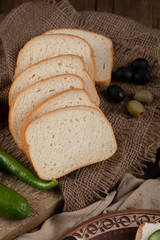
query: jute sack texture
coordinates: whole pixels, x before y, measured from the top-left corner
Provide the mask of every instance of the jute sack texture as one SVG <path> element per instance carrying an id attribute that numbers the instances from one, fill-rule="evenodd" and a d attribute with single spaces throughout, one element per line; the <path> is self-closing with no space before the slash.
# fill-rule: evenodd
<path id="1" fill-rule="evenodd" d="M 105 93 L 106 88 L 97 88 L 101 102 L 100 107 L 112 125 L 118 144 L 118 150 L 111 158 L 101 163 L 82 168 L 59 179 L 59 184 L 65 200 L 64 211 L 73 211 L 84 207 L 105 196 L 108 192 L 118 181 L 123 173 L 130 171 L 135 174 L 143 174 L 142 168 L 148 160 L 154 163 L 157 149 L 160 145 L 160 136 L 159 132 L 160 128 L 160 70 L 159 66 L 160 60 L 160 31 L 148 28 L 132 20 L 119 16 L 113 14 L 96 12 L 77 12 L 67 0 L 57 1 L 52 1 L 35 1 L 26 3 L 13 10 L 2 22 L 0 26 L 0 35 L 1 41 L 0 54 L 1 56 L 0 63 L 0 125 L 1 129 L 0 146 L 9 153 L 16 157 L 21 156 L 21 160 L 27 167 L 28 161 L 24 154 L 17 148 L 9 132 L 7 124 L 8 103 L 8 92 L 13 79 L 14 72 L 16 65 L 17 54 L 26 42 L 32 38 L 54 28 L 74 28 L 90 30 L 97 33 L 103 34 L 112 39 L 114 46 L 114 63 L 113 70 L 115 70 L 120 66 L 128 66 L 135 59 L 139 57 L 144 57 L 149 61 L 150 69 L 152 76 L 152 81 L 144 87 L 152 92 L 154 96 L 153 102 L 145 106 L 145 113 L 144 117 L 137 119 L 133 118 L 127 114 L 126 107 L 127 102 L 132 99 L 135 92 L 140 86 L 127 83 L 122 83 L 112 80 L 112 82 L 122 87 L 126 95 L 125 100 L 119 104 L 115 104 L 109 101 Z"/>

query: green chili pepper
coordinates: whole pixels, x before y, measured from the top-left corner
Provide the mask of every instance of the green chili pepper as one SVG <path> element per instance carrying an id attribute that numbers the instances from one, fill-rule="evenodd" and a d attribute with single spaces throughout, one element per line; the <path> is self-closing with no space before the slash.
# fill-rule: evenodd
<path id="1" fill-rule="evenodd" d="M 47 182 L 47 181 L 42 180 L 35 176 L 32 172 L 27 169 L 20 163 L 14 158 L 10 155 L 6 153 L 2 150 L 0 148 L 0 167 L 4 168 L 5 169 L 11 173 L 24 182 L 36 188 L 43 190 L 47 190 L 54 187 L 58 184 L 58 182 L 57 180 L 53 178 L 52 181 Z"/>
<path id="2" fill-rule="evenodd" d="M 29 215 L 30 211 L 30 207 L 28 201 L 21 195 L 9 188 L 0 183 L 0 216 L 11 219 L 13 219 L 17 220 L 26 218 Z"/>

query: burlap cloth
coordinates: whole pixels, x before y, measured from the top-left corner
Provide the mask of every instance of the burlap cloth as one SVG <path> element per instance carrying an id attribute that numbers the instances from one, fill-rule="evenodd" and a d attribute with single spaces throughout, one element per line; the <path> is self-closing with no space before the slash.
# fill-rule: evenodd
<path id="1" fill-rule="evenodd" d="M 103 34 L 111 38 L 114 44 L 114 70 L 123 65 L 129 65 L 136 57 L 144 57 L 149 61 L 152 78 L 152 82 L 144 87 L 148 89 L 154 94 L 154 99 L 152 103 L 146 106 L 146 112 L 143 118 L 137 119 L 130 117 L 126 111 L 126 103 L 132 98 L 135 91 L 139 86 L 117 82 L 117 84 L 123 88 L 126 94 L 126 100 L 120 104 L 113 104 L 105 96 L 103 89 L 97 89 L 101 100 L 100 107 L 111 123 L 118 143 L 118 149 L 115 155 L 108 160 L 97 164 L 80 169 L 60 179 L 59 180 L 59 185 L 63 193 L 65 202 L 64 211 L 74 211 L 82 208 L 104 197 L 125 172 L 129 171 L 135 174 L 140 174 L 145 162 L 150 161 L 154 162 L 157 148 L 160 146 L 160 136 L 159 132 L 160 120 L 160 108 L 159 104 L 160 82 L 160 70 L 159 66 L 160 58 L 160 31 L 156 30 L 150 29 L 132 20 L 111 14 L 95 12 L 77 12 L 70 4 L 67 0 L 58 1 L 54 0 L 50 1 L 35 1 L 26 3 L 11 12 L 3 21 L 0 26 L 0 36 L 2 43 L 0 50 L 0 122 L 1 132 L 0 147 L 15 156 L 21 156 L 22 162 L 28 162 L 24 154 L 21 153 L 13 142 L 7 127 L 7 119 L 8 107 L 7 103 L 8 93 L 13 77 L 18 52 L 25 43 L 33 37 L 54 28 L 77 28 L 90 30 L 99 33 Z"/>

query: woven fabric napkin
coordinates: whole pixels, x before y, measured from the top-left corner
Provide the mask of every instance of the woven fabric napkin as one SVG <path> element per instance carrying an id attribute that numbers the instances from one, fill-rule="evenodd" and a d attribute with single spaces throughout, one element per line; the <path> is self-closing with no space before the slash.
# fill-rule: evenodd
<path id="1" fill-rule="evenodd" d="M 83 222 L 98 215 L 116 211 L 124 210 L 129 209 L 145 209 L 160 210 L 160 177 L 154 179 L 142 180 L 144 179 L 139 179 L 130 174 L 126 173 L 128 174 L 124 174 L 120 181 L 119 185 L 117 189 L 110 192 L 104 200 L 100 200 L 80 210 L 72 212 L 67 212 L 54 215 L 44 222 L 40 229 L 36 229 L 34 232 L 22 235 L 15 240 L 37 240 L 35 239 L 44 240 L 42 239 L 50 240 L 57 239 L 65 233 L 74 227 Z M 92 236 L 92 232 L 90 230 L 89 234 Z M 94 235 L 96 233 L 93 231 Z"/>
<path id="2" fill-rule="evenodd" d="M 24 154 L 13 144 L 12 137 L 9 132 L 7 124 L 7 119 L 8 107 L 7 102 L 9 89 L 12 82 L 18 53 L 25 43 L 32 38 L 54 28 L 74 28 L 85 29 L 102 34 L 112 39 L 114 46 L 114 70 L 123 65 L 128 66 L 135 58 L 144 57 L 149 61 L 152 77 L 152 81 L 144 87 L 153 93 L 154 98 L 153 102 L 145 107 L 146 111 L 144 117 L 139 119 L 132 118 L 127 114 L 126 107 L 126 103 L 130 100 L 137 89 L 141 87 L 136 85 L 111 81 L 122 87 L 125 92 L 126 96 L 125 100 L 119 104 L 114 104 L 107 99 L 104 88 L 97 88 L 101 102 L 100 107 L 112 125 L 118 144 L 118 149 L 115 155 L 104 162 L 85 167 L 67 175 L 59 180 L 59 185 L 63 193 L 65 202 L 64 211 L 74 211 L 85 207 L 98 200 L 103 198 L 108 192 L 118 181 L 123 174 L 128 171 L 135 173 L 143 173 L 142 168 L 145 162 L 150 161 L 154 162 L 157 149 L 160 145 L 159 125 L 160 113 L 159 95 L 160 91 L 160 70 L 159 66 L 160 60 L 160 31 L 148 28 L 132 20 L 118 16 L 113 14 L 96 12 L 77 12 L 67 0 L 56 1 L 36 1 L 25 3 L 12 11 L 3 21 L 0 26 L 0 37 L 2 44 L 0 48 L 0 126 L 1 128 L 0 141 L 1 148 L 14 156 L 19 157 L 24 164 L 28 161 Z"/>

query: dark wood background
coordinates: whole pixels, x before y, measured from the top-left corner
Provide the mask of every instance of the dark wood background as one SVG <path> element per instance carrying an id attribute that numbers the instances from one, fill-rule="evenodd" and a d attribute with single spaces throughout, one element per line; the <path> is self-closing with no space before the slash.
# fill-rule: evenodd
<path id="1" fill-rule="evenodd" d="M 160 0 L 69 0 L 75 8 L 76 9 L 81 11 L 82 10 L 91 10 L 107 12 L 114 13 L 123 16 L 131 18 L 139 22 L 140 22 L 149 27 L 155 28 L 159 28 L 160 30 Z M 0 0 L 0 13 L 7 13 L 17 6 L 29 0 Z"/>

